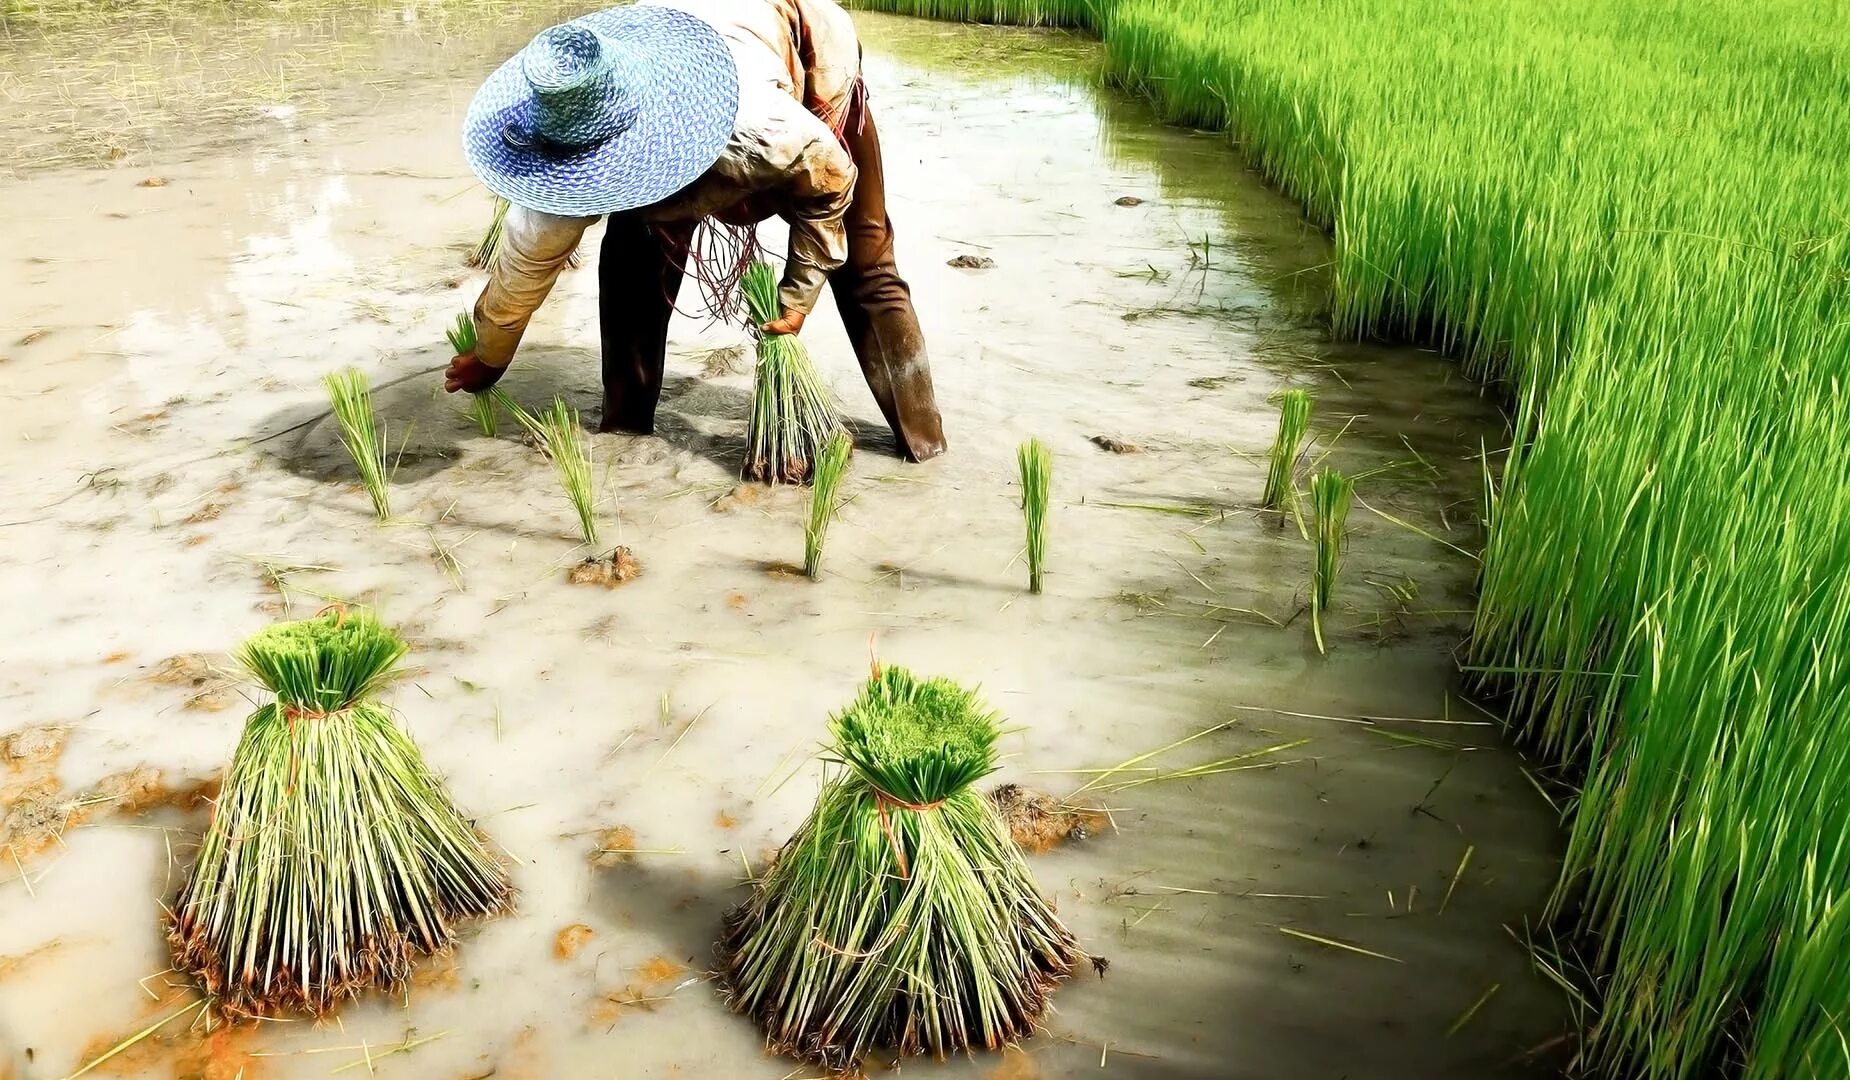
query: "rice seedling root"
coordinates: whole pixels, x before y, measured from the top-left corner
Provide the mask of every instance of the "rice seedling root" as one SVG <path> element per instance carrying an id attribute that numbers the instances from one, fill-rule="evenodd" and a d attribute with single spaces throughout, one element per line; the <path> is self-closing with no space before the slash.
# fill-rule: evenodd
<path id="1" fill-rule="evenodd" d="M 854 1069 L 875 1046 L 903 1056 L 998 1048 L 1030 1035 L 1056 987 L 1085 957 L 1035 882 L 994 803 L 974 790 L 973 783 L 996 768 L 997 721 L 973 693 L 946 680 L 922 680 L 897 667 L 875 673 L 854 702 L 831 719 L 832 759 L 843 767 L 827 779 L 811 814 L 756 883 L 748 900 L 728 915 L 717 952 L 730 1006 L 758 1021 L 771 1048 L 836 1070 Z"/>
<path id="2" fill-rule="evenodd" d="M 567 576 L 570 584 L 601 586 L 607 588 L 617 588 L 638 578 L 642 572 L 641 565 L 627 546 L 619 546 L 605 556 L 588 558 L 570 569 Z"/>

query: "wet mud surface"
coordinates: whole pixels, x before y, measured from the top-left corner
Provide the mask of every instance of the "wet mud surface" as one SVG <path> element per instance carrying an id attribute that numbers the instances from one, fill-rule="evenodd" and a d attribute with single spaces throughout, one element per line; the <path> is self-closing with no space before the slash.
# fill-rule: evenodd
<path id="1" fill-rule="evenodd" d="M 859 438 L 821 583 L 800 578 L 804 493 L 738 484 L 750 378 L 739 331 L 677 321 L 657 436 L 592 435 L 606 544 L 627 547 L 648 571 L 615 589 L 573 586 L 575 522 L 544 457 L 508 430 L 486 439 L 438 384 L 445 328 L 482 280 L 462 261 L 488 222 L 489 202 L 464 169 L 455 135 L 472 87 L 547 18 L 539 7 L 443 18 L 415 6 L 273 25 L 165 19 L 87 66 L 25 33 L 1 45 L 14 73 L 61 72 L 0 104 L 9 243 L 0 254 L 0 484 L 0 633 L 9 645 L 0 677 L 0 869 L 0 1078 L 57 1078 L 165 1015 L 178 1019 L 92 1075 L 135 1077 L 796 1077 L 720 999 L 706 975 L 723 913 L 802 819 L 817 787 L 824 719 L 864 678 L 869 656 L 978 684 L 1011 727 L 997 778 L 1088 809 L 1032 863 L 1088 951 L 1110 961 L 1061 989 L 1044 1033 L 1015 1051 L 906 1070 L 954 1078 L 1412 1078 L 1546 1075 L 1566 1012 L 1519 942 L 1558 867 L 1556 818 L 1486 716 L 1456 695 L 1453 649 L 1469 623 L 1474 512 L 1484 460 L 1507 437 L 1495 407 L 1437 356 L 1330 340 L 1316 311 L 1328 241 L 1236 165 L 1223 140 L 1165 128 L 1091 81 L 1095 47 L 1062 36 L 862 18 L 900 251 L 930 343 L 952 452 L 923 468 L 898 462 L 829 308 L 804 333 Z M 521 907 L 426 966 L 408 996 L 358 1001 L 329 1022 L 206 1030 L 167 965 L 160 905 L 174 897 L 208 807 L 199 784 L 229 760 L 248 701 L 224 654 L 259 626 L 339 600 L 372 604 L 417 644 L 391 699 L 458 799 L 514 862 Z M 1280 391 L 1313 392 L 1312 455 L 1358 477 L 1351 546 L 1320 656 L 1304 613 L 1312 552 L 1290 522 L 1256 511 Z M 598 404 L 595 267 L 567 272 L 502 387 L 531 408 L 560 395 L 589 416 Z M 325 412 L 319 377 L 348 364 L 367 372 L 398 460 L 392 524 L 375 525 Z M 1013 455 L 1032 436 L 1055 453 L 1047 593 L 1027 596 Z"/>

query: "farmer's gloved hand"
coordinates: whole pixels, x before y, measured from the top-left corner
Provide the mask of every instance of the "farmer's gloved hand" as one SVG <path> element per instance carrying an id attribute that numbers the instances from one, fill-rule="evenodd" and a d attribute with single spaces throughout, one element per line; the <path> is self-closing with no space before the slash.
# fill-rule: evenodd
<path id="1" fill-rule="evenodd" d="M 445 374 L 444 390 L 453 393 L 459 391 L 480 392 L 493 386 L 505 372 L 505 368 L 498 368 L 482 362 L 471 353 L 454 356 Z"/>
<path id="2" fill-rule="evenodd" d="M 794 335 L 800 333 L 807 315 L 801 311 L 785 308 L 780 318 L 764 325 L 762 329 L 767 335 L 779 335 L 783 334 Z"/>

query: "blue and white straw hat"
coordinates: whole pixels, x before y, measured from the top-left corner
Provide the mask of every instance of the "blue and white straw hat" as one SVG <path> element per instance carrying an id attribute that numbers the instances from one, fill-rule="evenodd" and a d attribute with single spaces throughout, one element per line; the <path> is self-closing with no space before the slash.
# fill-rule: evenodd
<path id="1" fill-rule="evenodd" d="M 734 131 L 739 95 L 738 73 L 730 49 L 713 26 L 690 14 L 668 7 L 643 4 L 597 12 L 543 31 L 485 81 L 472 101 L 464 123 L 465 152 L 471 168 L 490 190 L 518 205 L 559 215 L 590 216 L 642 207 L 665 199 L 698 178 L 717 160 Z"/>

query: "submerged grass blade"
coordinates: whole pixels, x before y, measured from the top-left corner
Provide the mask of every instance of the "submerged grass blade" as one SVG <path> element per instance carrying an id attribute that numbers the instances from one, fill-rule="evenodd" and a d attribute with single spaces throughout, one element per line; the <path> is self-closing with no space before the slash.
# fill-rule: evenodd
<path id="1" fill-rule="evenodd" d="M 357 369 L 349 368 L 323 378 L 343 443 L 355 465 L 378 520 L 384 521 L 390 518 L 388 486 L 389 472 L 384 434 L 377 422 L 368 381 Z"/>
<path id="2" fill-rule="evenodd" d="M 1323 632 L 1324 616 L 1329 608 L 1337 582 L 1346 543 L 1346 523 L 1353 496 L 1353 484 L 1345 475 L 1333 469 L 1324 469 L 1313 476 L 1310 485 L 1310 497 L 1315 516 L 1314 541 L 1314 559 L 1311 592 L 1311 610 L 1313 633 L 1320 652 L 1327 652 Z"/>
<path id="3" fill-rule="evenodd" d="M 1262 508 L 1270 510 L 1289 509 L 1296 496 L 1294 470 L 1301 453 L 1311 411 L 1311 398 L 1303 389 L 1290 389 L 1283 393 L 1278 428 L 1268 456 L 1268 473 L 1261 500 Z"/>
<path id="4" fill-rule="evenodd" d="M 809 511 L 805 526 L 805 573 L 812 580 L 819 580 L 824 544 L 829 527 L 840 509 L 840 489 L 852 451 L 852 441 L 846 432 L 838 432 L 825 443 L 815 469 Z"/>
<path id="5" fill-rule="evenodd" d="M 1051 453 L 1039 439 L 1030 439 L 1018 448 L 1018 462 L 1031 593 L 1041 594 L 1043 586 L 1051 476 Z"/>

